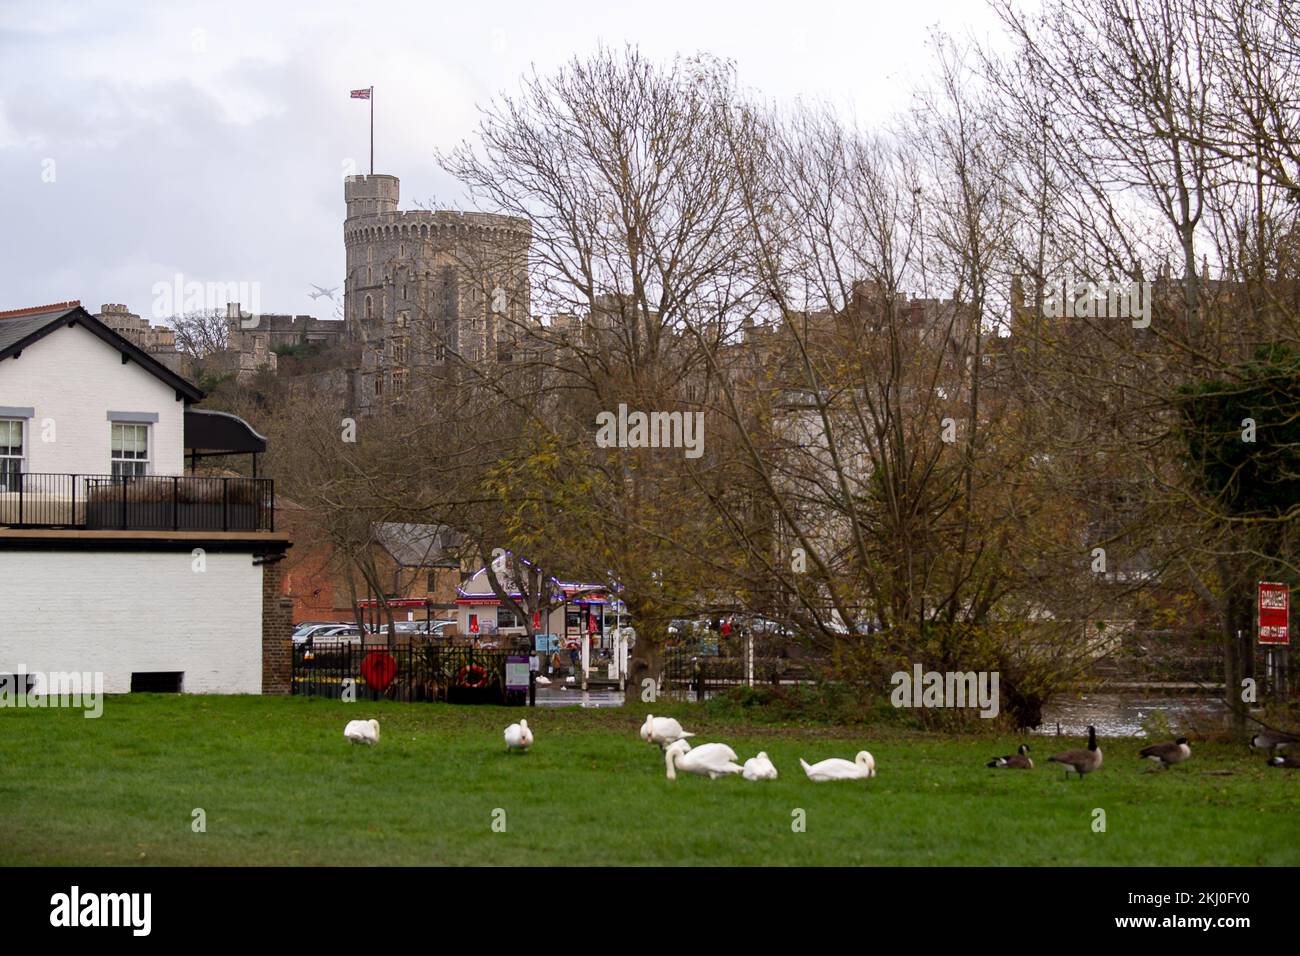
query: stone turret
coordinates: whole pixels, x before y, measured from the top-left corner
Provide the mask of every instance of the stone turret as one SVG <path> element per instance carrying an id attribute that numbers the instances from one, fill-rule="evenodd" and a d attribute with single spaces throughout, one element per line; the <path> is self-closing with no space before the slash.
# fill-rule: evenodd
<path id="1" fill-rule="evenodd" d="M 470 361 L 508 360 L 511 324 L 529 321 L 528 254 L 532 231 L 527 220 L 498 215 L 440 210 L 398 210 L 399 180 L 391 175 L 348 176 L 344 181 L 346 269 L 344 311 L 350 341 L 364 348 L 356 396 L 362 408 L 406 391 L 413 370 L 448 368 L 458 355 Z"/>

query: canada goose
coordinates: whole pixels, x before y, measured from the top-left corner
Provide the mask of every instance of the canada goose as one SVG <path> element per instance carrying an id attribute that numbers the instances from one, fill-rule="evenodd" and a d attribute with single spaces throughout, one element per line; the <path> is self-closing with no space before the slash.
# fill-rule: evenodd
<path id="1" fill-rule="evenodd" d="M 379 724 L 376 719 L 368 720 L 354 720 L 347 723 L 343 733 L 344 737 L 356 744 L 364 744 L 373 746 L 379 742 L 380 734 Z"/>
<path id="2" fill-rule="evenodd" d="M 1032 759 L 1028 757 L 1029 746 L 1024 744 L 1019 746 L 1016 754 L 997 757 L 985 766 L 991 768 L 1024 769 L 1033 769 Z"/>
<path id="3" fill-rule="evenodd" d="M 1296 743 L 1298 738 L 1294 735 L 1281 732 L 1265 731 L 1252 736 L 1250 743 L 1251 750 L 1272 750 L 1284 748 L 1291 744 Z"/>
<path id="4" fill-rule="evenodd" d="M 755 781 L 777 779 L 778 773 L 773 763 L 765 752 L 759 752 L 757 756 L 746 761 L 743 766 L 743 776 L 746 780 Z"/>
<path id="5" fill-rule="evenodd" d="M 1176 741 L 1154 744 L 1142 749 L 1139 754 L 1140 758 L 1153 760 L 1166 769 L 1170 766 L 1187 760 L 1191 755 L 1187 737 L 1180 737 Z"/>
<path id="6" fill-rule="evenodd" d="M 1089 741 L 1087 750 L 1072 750 L 1056 754 L 1048 758 L 1048 762 L 1056 762 L 1065 766 L 1066 776 L 1072 771 L 1079 775 L 1080 780 L 1084 774 L 1097 770 L 1102 764 L 1103 756 L 1101 748 L 1097 745 L 1094 725 L 1088 727 Z"/>
<path id="7" fill-rule="evenodd" d="M 676 780 L 676 770 L 699 775 L 706 775 L 711 779 L 716 779 L 721 776 L 742 773 L 743 769 L 737 762 L 737 756 L 730 746 L 719 743 L 707 743 L 693 749 L 686 740 L 676 740 L 665 749 L 665 757 L 668 780 Z"/>
<path id="8" fill-rule="evenodd" d="M 657 744 L 663 749 L 668 745 L 678 740 L 695 736 L 694 733 L 684 731 L 679 722 L 674 718 L 647 716 L 640 730 L 640 737 L 647 742 Z"/>
<path id="9" fill-rule="evenodd" d="M 517 723 L 509 726 L 504 730 L 504 737 L 507 751 L 517 750 L 522 751 L 527 751 L 534 741 L 533 735 L 524 718 Z"/>
<path id="10" fill-rule="evenodd" d="M 1300 756 L 1288 754 L 1269 757 L 1267 763 L 1272 766 L 1282 767 L 1289 769 L 1300 769 Z"/>
<path id="11" fill-rule="evenodd" d="M 868 779 L 876 775 L 874 758 L 868 751 L 861 751 L 856 756 L 854 761 L 838 758 L 830 758 L 811 765 L 801 758 L 800 763 L 809 779 L 815 782 L 861 779 Z"/>

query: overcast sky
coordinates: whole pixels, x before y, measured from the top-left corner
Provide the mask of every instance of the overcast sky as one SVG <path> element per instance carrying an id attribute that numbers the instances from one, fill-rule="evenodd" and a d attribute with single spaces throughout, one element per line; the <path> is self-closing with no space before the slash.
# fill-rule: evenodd
<path id="1" fill-rule="evenodd" d="M 995 19 L 979 0 L 907 0 L 903 2 L 589 2 L 380 3 L 376 2 L 64 3 L 1 0 L 0 22 L 0 310 L 76 298 L 96 312 L 102 302 L 123 302 L 142 315 L 151 315 L 157 282 L 258 282 L 261 310 L 333 316 L 335 305 L 307 298 L 311 283 L 340 287 L 344 267 L 342 178 L 347 162 L 366 172 L 369 109 L 347 95 L 352 88 L 375 86 L 375 170 L 401 177 L 402 206 L 462 203 L 456 183 L 436 166 L 433 153 L 473 136 L 477 106 L 501 91 L 512 91 L 532 65 L 542 72 L 599 46 L 633 43 L 655 58 L 705 51 L 734 60 L 742 84 L 776 100 L 824 99 L 868 123 L 906 107 L 910 79 L 928 69 L 927 35 L 933 27 L 982 39 L 997 31 Z"/>

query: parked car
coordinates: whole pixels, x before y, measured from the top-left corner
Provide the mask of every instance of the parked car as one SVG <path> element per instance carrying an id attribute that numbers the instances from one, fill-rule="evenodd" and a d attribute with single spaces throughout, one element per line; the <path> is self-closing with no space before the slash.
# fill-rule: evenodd
<path id="1" fill-rule="evenodd" d="M 342 624 L 323 627 L 312 631 L 305 635 L 298 643 L 305 643 L 312 646 L 350 644 L 363 644 L 362 631 L 355 625 Z"/>
<path id="2" fill-rule="evenodd" d="M 312 637 L 319 636 L 326 632 L 352 626 L 355 630 L 355 625 L 349 625 L 345 622 L 303 624 L 295 631 L 292 637 L 293 644 L 298 645 L 305 643 Z"/>

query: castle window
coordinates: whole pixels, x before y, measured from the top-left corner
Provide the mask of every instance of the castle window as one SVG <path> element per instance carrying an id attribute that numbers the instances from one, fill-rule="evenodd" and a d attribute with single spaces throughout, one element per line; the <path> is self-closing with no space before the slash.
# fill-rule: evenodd
<path id="1" fill-rule="evenodd" d="M 364 300 L 365 304 L 365 319 L 369 320 L 373 318 L 373 301 L 371 296 L 367 295 Z"/>
<path id="2" fill-rule="evenodd" d="M 404 283 L 401 287 L 401 296 L 402 300 L 407 300 L 407 288 Z"/>
<path id="3" fill-rule="evenodd" d="M 399 257 L 404 257 L 405 251 L 404 242 L 399 245 Z"/>
<path id="4" fill-rule="evenodd" d="M 393 394 L 399 396 L 405 393 L 407 382 L 407 371 L 404 369 L 394 369 L 392 372 L 392 378 Z"/>
<path id="5" fill-rule="evenodd" d="M 405 311 L 397 313 L 396 322 L 396 326 L 399 328 L 406 328 L 409 324 L 409 312 Z"/>
<path id="6" fill-rule="evenodd" d="M 377 397 L 384 395 L 384 389 L 383 372 L 378 372 L 374 378 L 374 395 Z"/>
<path id="7" fill-rule="evenodd" d="M 368 266 L 367 271 L 367 280 L 368 284 L 373 284 L 373 267 Z"/>
<path id="8" fill-rule="evenodd" d="M 407 363 L 408 353 L 408 342 L 405 338 L 392 340 L 392 358 L 394 363 L 403 364 Z"/>
<path id="9" fill-rule="evenodd" d="M 438 344 L 434 350 L 434 361 L 437 363 L 443 363 L 446 359 L 446 350 L 444 344 Z"/>

